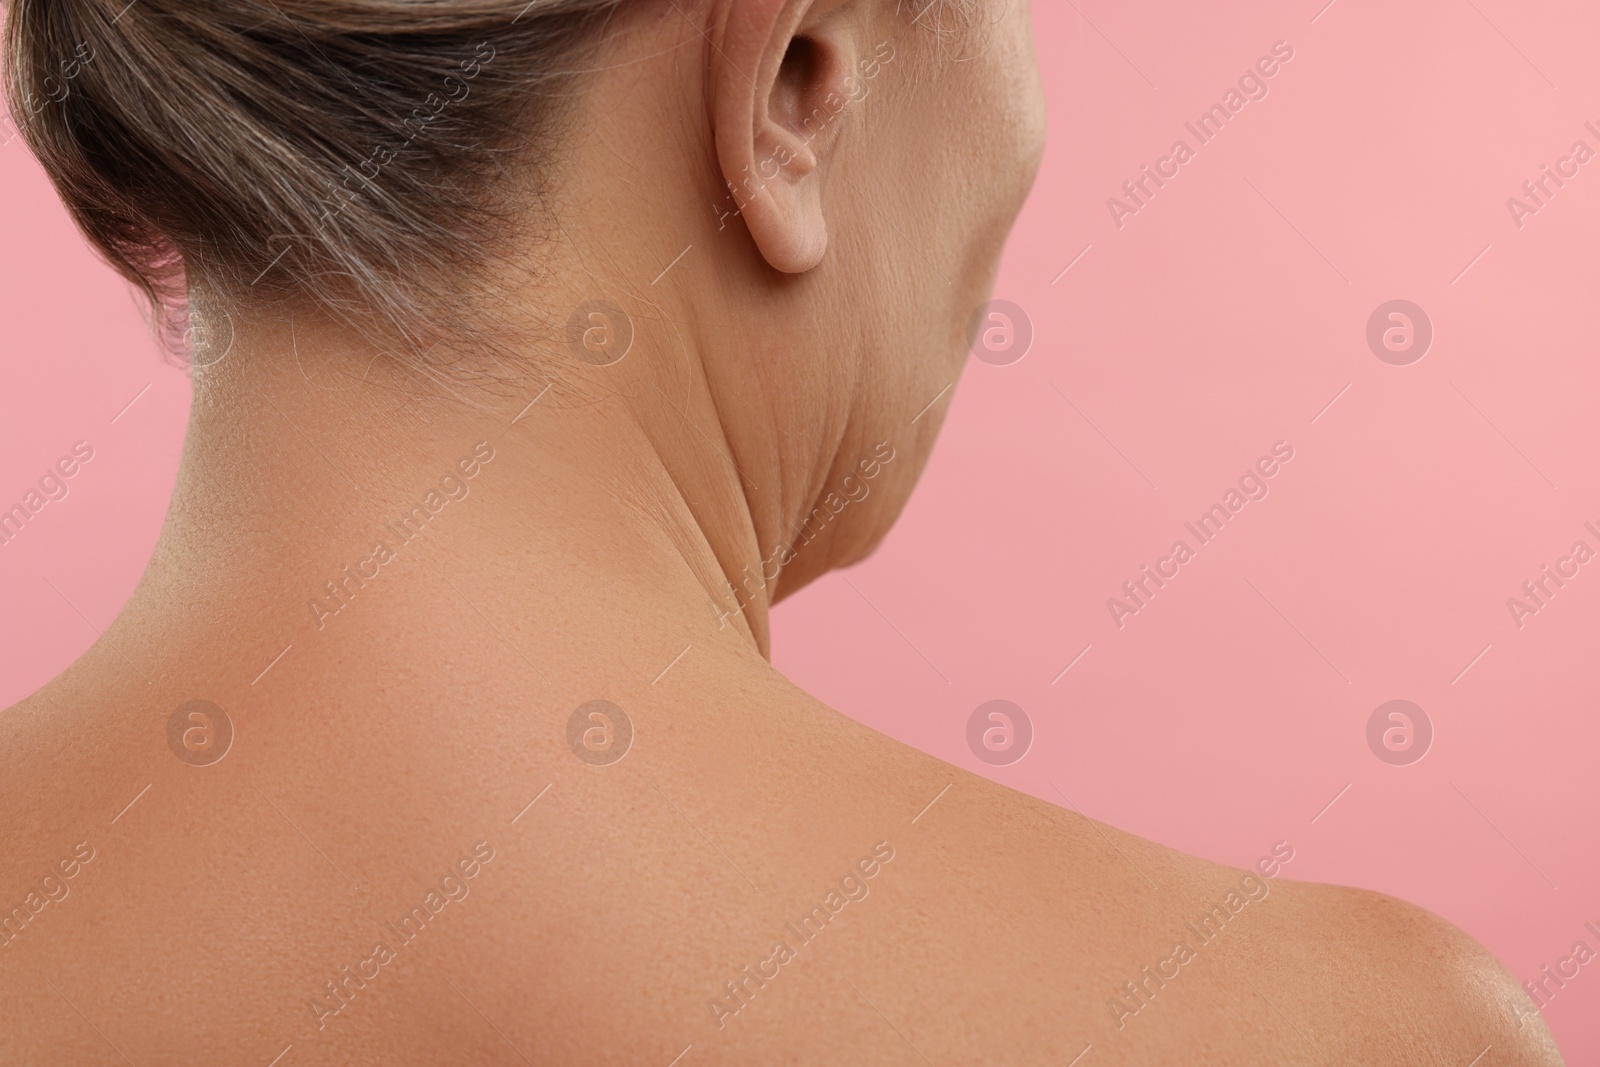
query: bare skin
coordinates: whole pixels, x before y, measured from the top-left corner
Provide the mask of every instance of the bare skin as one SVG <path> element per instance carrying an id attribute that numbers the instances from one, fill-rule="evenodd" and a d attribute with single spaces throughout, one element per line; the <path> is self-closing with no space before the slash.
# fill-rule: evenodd
<path id="1" fill-rule="evenodd" d="M 532 355 L 544 370 L 499 393 L 439 389 L 323 321 L 235 314 L 235 348 L 197 378 L 193 418 L 169 525 L 139 589 L 105 635 L 69 672 L 0 717 L 0 803 L 8 816 L 0 867 L 0 910 L 51 895 L 0 946 L 0 1063 L 321 1064 L 1070 1063 L 1167 1063 L 1456 1065 L 1559 1064 L 1559 1055 L 1513 979 L 1473 940 L 1423 910 L 1368 892 L 1258 878 L 1161 847 L 971 775 L 867 730 L 788 684 L 766 661 L 768 605 L 818 575 L 869 552 L 894 520 L 926 458 L 947 399 L 915 418 L 960 373 L 966 318 L 988 292 L 1002 240 L 1037 166 L 1042 125 L 1025 9 L 982 2 L 961 38 L 941 37 L 888 0 L 726 0 L 644 10 L 620 24 L 615 64 L 589 81 L 556 193 L 561 239 L 537 249 L 550 279 L 529 305 L 566 310 L 599 296 L 629 310 L 637 334 L 628 355 L 608 368 L 581 365 L 557 342 Z M 887 39 L 895 50 L 870 90 L 731 217 L 714 210 L 722 184 L 796 130 L 807 100 Z M 749 594 L 734 594 L 823 498 L 873 458 L 872 488 Z M 199 698 L 225 709 L 236 736 L 215 764 L 168 740 L 174 711 Z M 600 698 L 624 710 L 634 734 L 620 761 L 567 739 L 574 710 Z M 461 488 L 407 541 L 388 530 L 448 476 Z M 818 43 L 814 63 L 785 64 L 797 32 Z M 1189 929 L 1220 904 L 1227 920 L 1210 940 Z M 424 919 L 409 939 L 392 925 L 420 906 Z M 370 576 L 329 598 L 348 566 Z"/>

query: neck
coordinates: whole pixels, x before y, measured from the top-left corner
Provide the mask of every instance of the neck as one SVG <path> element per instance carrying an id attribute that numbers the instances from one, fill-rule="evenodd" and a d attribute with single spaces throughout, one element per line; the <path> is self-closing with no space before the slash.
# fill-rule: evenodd
<path id="1" fill-rule="evenodd" d="M 779 485 L 779 472 L 736 459 L 694 359 L 662 360 L 642 335 L 626 361 L 587 381 L 511 376 L 490 386 L 442 386 L 350 340 L 283 326 L 253 328 L 220 363 L 199 371 L 191 423 L 169 520 L 145 584 L 146 604 L 207 605 L 285 636 L 364 632 L 382 618 L 412 623 L 486 574 L 526 612 L 569 620 L 569 629 L 594 626 L 599 648 L 615 638 L 616 618 L 705 633 L 746 652 L 768 656 L 771 582 L 762 582 L 762 544 L 778 539 L 779 518 L 758 506 L 754 478 Z"/>
<path id="2" fill-rule="evenodd" d="M 706 199 L 691 166 L 627 166 L 628 160 L 677 159 L 679 131 L 667 123 L 647 123 L 637 153 L 620 162 L 607 136 L 577 142 L 569 180 L 552 173 L 553 201 L 610 204 L 608 211 L 563 210 L 557 240 L 530 243 L 539 267 L 506 289 L 519 304 L 510 316 L 550 323 L 524 366 L 497 366 L 494 386 L 466 387 L 432 380 L 323 322 L 241 324 L 228 355 L 197 373 L 194 409 L 172 510 L 146 586 L 161 590 L 160 604 L 188 604 L 227 589 L 218 611 L 270 597 L 273 608 L 328 631 L 357 614 L 360 598 L 333 614 L 346 567 L 371 574 L 376 544 L 412 557 L 424 550 L 462 562 L 495 557 L 502 586 L 551 611 L 569 597 L 611 624 L 652 616 L 702 622 L 754 655 L 769 655 L 768 609 L 774 598 L 867 551 L 877 526 L 857 503 L 842 520 L 810 520 L 825 495 L 865 491 L 839 486 L 873 450 L 852 419 L 859 382 L 788 350 L 776 338 L 800 336 L 816 314 L 815 279 L 774 275 L 727 220 L 708 210 L 662 234 L 662 216 Z M 631 348 L 605 367 L 580 358 L 567 335 L 572 314 L 597 300 L 631 313 Z M 631 78 L 596 83 L 586 123 L 599 125 L 649 99 L 672 99 L 681 67 L 666 65 L 656 92 L 640 92 Z M 398 547 L 389 538 L 430 494 L 444 506 Z M 872 490 L 901 499 L 915 475 L 903 461 Z M 467 478 L 459 465 L 481 441 L 495 456 Z M 394 565 L 381 564 L 361 598 L 400 578 Z M 422 592 L 440 563 L 418 571 L 407 587 Z M 446 475 L 465 487 L 459 500 L 441 488 Z M 594 611 L 596 597 L 615 598 L 610 612 Z M 934 418 L 913 428 L 931 436 Z"/>

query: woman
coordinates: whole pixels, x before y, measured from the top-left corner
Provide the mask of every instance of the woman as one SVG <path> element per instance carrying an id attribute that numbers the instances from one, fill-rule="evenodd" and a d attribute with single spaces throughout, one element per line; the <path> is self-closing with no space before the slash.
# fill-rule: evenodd
<path id="1" fill-rule="evenodd" d="M 925 462 L 1008 229 L 1035 174 L 1045 124 L 1025 5 L 988 0 L 10 0 L 7 33 L 13 112 L 87 236 L 152 299 L 166 334 L 194 360 L 195 402 L 178 488 L 156 556 L 124 611 L 83 660 L 0 720 L 8 830 L 0 864 L 4 1062 L 176 1064 L 1221 1063 L 1559 1064 L 1558 1053 L 1515 982 L 1480 946 L 1429 913 L 1373 893 L 1280 881 L 1187 857 L 965 773 L 873 733 L 790 686 L 767 662 L 769 605 L 830 569 L 861 559 L 884 537 Z"/>

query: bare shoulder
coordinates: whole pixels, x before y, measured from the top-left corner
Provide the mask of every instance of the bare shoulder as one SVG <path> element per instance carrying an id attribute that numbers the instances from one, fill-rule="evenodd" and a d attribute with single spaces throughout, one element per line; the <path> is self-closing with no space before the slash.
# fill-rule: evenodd
<path id="1" fill-rule="evenodd" d="M 1186 1002 L 1172 1012 L 1173 1026 L 1161 1028 L 1193 1053 L 1195 1036 L 1236 1047 L 1231 1062 L 1362 1062 L 1408 1065 L 1552 1067 L 1563 1062 L 1541 1018 L 1514 978 L 1486 948 L 1462 930 L 1426 909 L 1376 891 L 1290 880 L 1195 859 L 1105 826 L 1098 831 L 1131 857 L 1142 854 L 1181 916 L 1171 949 L 1139 964 L 1118 991 L 1126 1012 L 1108 1007 L 1113 1036 L 1135 1035 L 1147 1019 L 1157 1017 L 1162 996 L 1175 1003 L 1184 981 L 1210 987 L 1181 993 Z"/>
<path id="2" fill-rule="evenodd" d="M 1281 886 L 1285 915 L 1273 966 L 1283 989 L 1304 1004 L 1323 1004 L 1327 1019 L 1341 1031 L 1340 1052 L 1369 1061 L 1382 1056 L 1395 1063 L 1477 1063 L 1540 1067 L 1563 1063 L 1543 1021 L 1515 979 L 1485 947 L 1462 930 L 1428 910 L 1384 894 L 1338 886 L 1287 883 Z"/>
<path id="3" fill-rule="evenodd" d="M 987 1008 L 992 1018 L 1053 1016 L 1063 1023 L 1049 1052 L 1069 1060 L 1091 1045 L 1096 1062 L 1143 1064 L 1209 1061 L 1266 1065 L 1355 1062 L 1424 1067 L 1550 1067 L 1562 1062 L 1551 1037 L 1517 982 L 1487 949 L 1452 924 L 1425 909 L 1377 892 L 1291 880 L 1205 861 L 978 779 L 961 779 L 970 802 L 953 789 L 941 803 L 949 840 L 936 847 L 928 867 L 958 874 L 971 866 L 982 870 L 986 891 L 950 910 L 1001 897 L 1010 925 L 1003 933 L 980 918 L 986 941 L 964 961 L 970 973 L 1029 971 L 1040 983 L 1014 1007 L 1016 984 L 1000 983 Z M 940 937 L 952 957 L 971 939 L 953 932 Z M 1006 1040 L 1004 1027 L 984 1037 L 986 1043 Z M 945 882 L 945 900 L 958 899 Z"/>
<path id="4" fill-rule="evenodd" d="M 105 738 L 92 726 L 90 717 L 79 717 L 48 695 L 37 694 L 0 713 L 0 802 L 7 828 L 0 836 L 0 953 L 10 949 L 13 957 L 44 936 L 40 933 L 75 891 L 93 880 L 95 868 L 104 866 L 103 856 L 118 812 L 112 805 L 121 785 L 102 757 Z M 134 799 L 137 788 L 124 790 L 123 804 Z"/>

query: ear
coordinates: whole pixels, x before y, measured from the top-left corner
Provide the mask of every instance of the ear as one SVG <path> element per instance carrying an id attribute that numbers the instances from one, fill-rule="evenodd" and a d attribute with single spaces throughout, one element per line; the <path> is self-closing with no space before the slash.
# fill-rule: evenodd
<path id="1" fill-rule="evenodd" d="M 732 0 L 720 44 L 712 53 L 716 71 L 710 82 L 716 154 L 722 177 L 761 254 L 774 269 L 792 274 L 810 270 L 820 262 L 829 242 L 823 204 L 824 180 L 850 93 L 859 46 L 840 0 Z"/>

